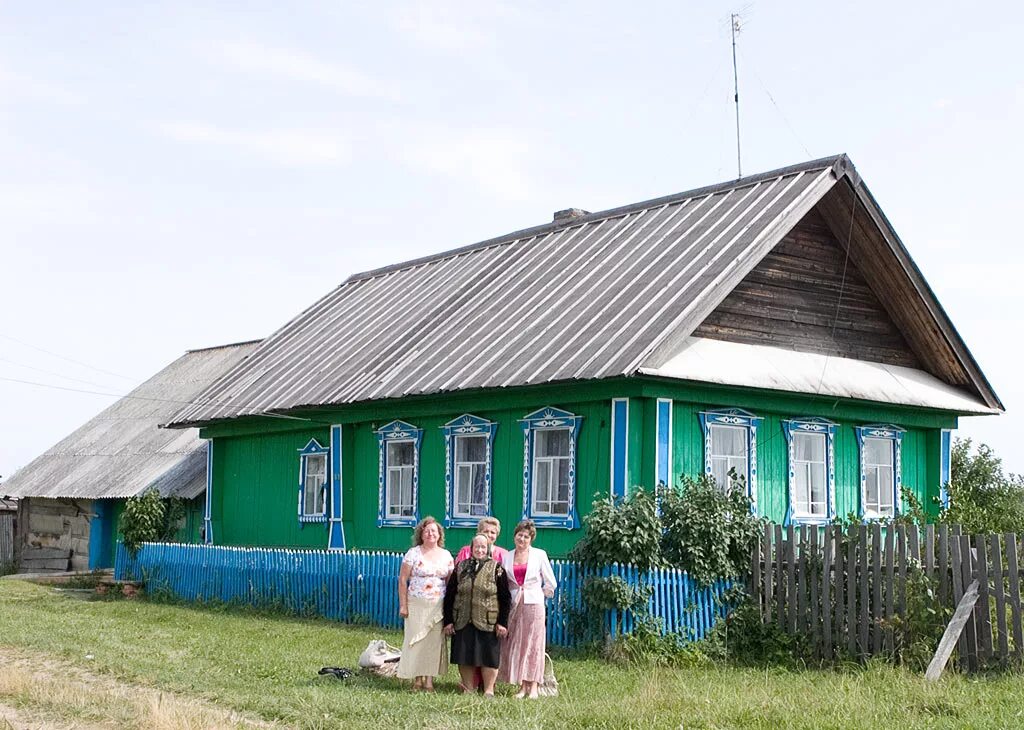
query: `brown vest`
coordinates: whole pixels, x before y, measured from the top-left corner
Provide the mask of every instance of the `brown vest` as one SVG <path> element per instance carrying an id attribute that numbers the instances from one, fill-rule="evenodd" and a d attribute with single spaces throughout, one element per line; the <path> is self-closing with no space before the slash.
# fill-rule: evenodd
<path id="1" fill-rule="evenodd" d="M 477 629 L 486 632 L 494 632 L 499 609 L 497 593 L 496 570 L 499 564 L 491 558 L 474 574 L 469 570 L 471 558 L 460 564 L 457 592 L 454 604 L 454 630 L 460 630 L 472 622 Z"/>

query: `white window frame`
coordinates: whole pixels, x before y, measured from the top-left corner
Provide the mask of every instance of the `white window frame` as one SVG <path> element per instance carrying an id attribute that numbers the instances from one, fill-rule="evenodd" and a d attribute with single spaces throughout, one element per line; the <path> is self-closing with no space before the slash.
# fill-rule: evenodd
<path id="1" fill-rule="evenodd" d="M 757 431 L 763 419 L 747 411 L 736 408 L 706 411 L 699 414 L 701 426 L 704 437 L 704 471 L 706 475 L 713 475 L 713 462 L 715 458 L 713 445 L 715 428 L 729 428 L 744 429 L 746 437 L 746 457 L 747 465 L 744 473 L 740 474 L 745 479 L 747 495 L 751 501 L 752 510 L 756 512 L 758 491 L 757 444 Z"/>
<path id="2" fill-rule="evenodd" d="M 791 522 L 805 524 L 825 524 L 835 516 L 835 450 L 834 443 L 837 424 L 821 418 L 783 420 L 783 426 L 788 446 L 789 516 Z M 824 515 L 796 512 L 797 465 L 795 454 L 795 438 L 796 434 L 820 436 L 824 439 L 824 456 L 823 471 L 825 483 L 825 506 Z"/>
<path id="3" fill-rule="evenodd" d="M 320 522 L 325 522 L 329 519 L 327 513 L 328 501 L 328 481 L 330 477 L 330 463 L 329 448 L 320 445 L 314 437 L 302 449 L 298 450 L 300 458 L 297 512 L 299 523 Z M 320 509 L 310 512 L 306 511 L 306 500 L 310 475 L 309 471 L 310 461 L 314 459 L 322 459 L 323 465 L 322 480 L 318 488 L 314 483 L 313 489 L 318 490 L 319 494 Z"/>
<path id="4" fill-rule="evenodd" d="M 576 507 L 577 479 L 576 454 L 578 438 L 582 417 L 553 407 L 547 407 L 534 412 L 520 420 L 524 438 L 524 488 L 523 517 L 532 519 L 537 527 L 551 527 L 567 529 L 575 529 L 579 527 L 578 514 Z M 568 502 L 566 514 L 537 510 L 536 505 L 536 477 L 538 458 L 552 464 L 563 459 L 568 460 Z M 535 457 L 536 434 L 540 432 L 566 430 L 569 436 L 569 453 L 567 457 Z"/>
<path id="5" fill-rule="evenodd" d="M 486 419 L 469 414 L 464 414 L 441 427 L 445 437 L 446 471 L 445 477 L 446 491 L 446 505 L 445 526 L 475 528 L 481 518 L 492 514 L 492 488 L 493 446 L 497 424 Z M 460 438 L 486 438 L 486 446 L 484 468 L 484 502 L 482 515 L 458 511 L 458 481 L 459 467 L 457 443 Z"/>
<path id="6" fill-rule="evenodd" d="M 378 467 L 379 481 L 378 527 L 402 527 L 415 526 L 419 520 L 419 474 L 420 450 L 423 430 L 403 421 L 395 420 L 374 431 L 378 439 L 379 453 L 379 463 Z M 396 515 L 391 512 L 392 477 L 393 469 L 389 464 L 388 446 L 408 443 L 413 446 L 412 483 L 412 515 Z"/>
<path id="7" fill-rule="evenodd" d="M 887 519 L 898 516 L 901 511 L 902 472 L 901 463 L 901 446 L 904 429 L 890 424 L 859 426 L 856 430 L 860 454 L 861 506 L 861 516 L 867 520 Z M 887 512 L 880 509 L 869 509 L 867 494 L 867 484 L 870 471 L 879 465 L 868 464 L 866 444 L 868 440 L 882 441 L 888 443 L 892 460 L 892 480 L 891 511 Z"/>

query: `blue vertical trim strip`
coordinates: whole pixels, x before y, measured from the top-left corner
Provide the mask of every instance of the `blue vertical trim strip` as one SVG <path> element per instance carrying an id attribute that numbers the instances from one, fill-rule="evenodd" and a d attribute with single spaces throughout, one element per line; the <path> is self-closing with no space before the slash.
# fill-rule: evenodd
<path id="1" fill-rule="evenodd" d="M 949 507 L 949 493 L 947 487 L 951 479 L 951 437 L 952 433 L 950 429 L 942 429 L 940 433 L 940 500 L 944 509 Z"/>
<path id="2" fill-rule="evenodd" d="M 628 447 L 628 424 L 629 404 L 628 399 L 615 397 L 612 401 L 611 424 L 612 435 L 611 442 L 611 497 L 616 498 L 625 498 L 627 491 Z"/>
<path id="3" fill-rule="evenodd" d="M 93 501 L 94 516 L 90 520 L 88 563 L 89 570 L 94 570 L 105 567 L 103 564 L 104 560 L 104 532 L 109 529 L 107 504 L 105 500 L 97 499 Z"/>
<path id="4" fill-rule="evenodd" d="M 205 507 L 204 522 L 204 543 L 213 545 L 212 512 L 213 461 L 213 447 L 212 440 L 208 440 L 206 444 L 207 450 L 206 479 Z"/>
<path id="5" fill-rule="evenodd" d="M 344 551 L 346 547 L 343 520 L 342 469 L 343 460 L 342 447 L 342 425 L 332 425 L 330 436 L 330 462 L 331 466 L 330 499 L 330 519 L 328 541 L 328 549 L 332 551 Z"/>
<path id="6" fill-rule="evenodd" d="M 661 485 L 665 486 L 670 485 L 671 463 L 672 427 L 672 411 L 673 401 L 669 399 L 658 399 L 656 413 L 656 469 L 656 481 Z"/>

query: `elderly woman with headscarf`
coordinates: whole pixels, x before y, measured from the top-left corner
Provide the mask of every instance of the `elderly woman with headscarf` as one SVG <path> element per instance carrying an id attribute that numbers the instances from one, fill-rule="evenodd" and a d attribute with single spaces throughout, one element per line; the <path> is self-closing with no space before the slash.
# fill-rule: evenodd
<path id="1" fill-rule="evenodd" d="M 503 567 L 490 556 L 490 543 L 485 535 L 476 535 L 471 544 L 471 556 L 458 564 L 448 583 L 444 600 L 444 633 L 452 637 L 451 650 L 451 661 L 459 666 L 463 693 L 472 693 L 475 672 L 479 669 L 483 682 L 484 695 L 493 697 L 500 659 L 500 639 L 506 635 L 511 600 L 509 586 Z"/>

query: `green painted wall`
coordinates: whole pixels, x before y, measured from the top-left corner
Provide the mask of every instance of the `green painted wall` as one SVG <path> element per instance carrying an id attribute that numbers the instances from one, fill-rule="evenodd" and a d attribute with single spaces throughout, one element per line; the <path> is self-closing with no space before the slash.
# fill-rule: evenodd
<path id="1" fill-rule="evenodd" d="M 902 441 L 901 468 L 903 486 L 912 490 L 933 515 L 938 508 L 931 499 L 939 494 L 938 428 L 906 427 L 905 413 L 886 408 L 866 413 L 861 406 L 849 406 L 832 401 L 828 405 L 809 399 L 801 408 L 793 408 L 786 398 L 751 393 L 739 394 L 729 403 L 708 404 L 675 400 L 673 406 L 673 435 L 672 472 L 676 479 L 684 475 L 699 475 L 704 469 L 704 438 L 698 414 L 710 408 L 732 407 L 743 408 L 762 418 L 757 437 L 758 489 L 758 513 L 775 522 L 784 522 L 788 507 L 788 448 L 782 425 L 783 420 L 813 416 L 826 418 L 838 424 L 834 443 L 836 472 L 835 476 L 836 514 L 860 513 L 860 457 L 855 427 L 874 423 L 890 423 L 907 429 Z"/>
<path id="2" fill-rule="evenodd" d="M 921 410 L 733 388 L 689 385 L 643 377 L 595 382 L 426 397 L 303 412 L 309 420 L 253 419 L 206 427 L 201 435 L 213 439 L 213 526 L 215 543 L 324 548 L 328 537 L 326 524 L 300 524 L 297 519 L 298 451 L 312 438 L 328 446 L 330 424 L 342 424 L 344 526 L 348 548 L 403 551 L 410 543 L 410 528 L 378 528 L 378 447 L 374 429 L 399 418 L 424 430 L 420 458 L 420 515 L 444 516 L 444 441 L 440 426 L 466 412 L 498 422 L 493 455 L 493 512 L 503 523 L 502 545 L 511 546 L 511 529 L 522 514 L 522 435 L 519 419 L 540 407 L 555 406 L 583 416 L 578 445 L 577 509 L 581 518 L 589 512 L 593 500 L 609 494 L 611 397 L 630 398 L 627 485 L 648 486 L 654 483 L 656 398 L 674 398 L 673 475 L 702 473 L 703 441 L 697 413 L 708 408 L 739 407 L 763 417 L 758 440 L 760 512 L 778 522 L 785 517 L 788 498 L 786 448 L 781 419 L 816 415 L 841 423 L 836 437 L 837 507 L 839 514 L 859 510 L 859 458 L 853 426 L 871 423 L 893 423 L 908 429 L 903 441 L 903 481 L 925 501 L 938 493 L 938 429 L 956 427 L 956 415 Z M 554 556 L 564 556 L 580 537 L 581 531 L 542 529 L 536 543 Z M 447 545 L 453 550 L 468 542 L 472 530 L 448 530 Z"/>

